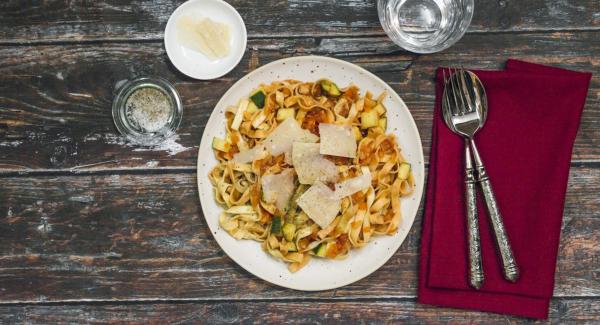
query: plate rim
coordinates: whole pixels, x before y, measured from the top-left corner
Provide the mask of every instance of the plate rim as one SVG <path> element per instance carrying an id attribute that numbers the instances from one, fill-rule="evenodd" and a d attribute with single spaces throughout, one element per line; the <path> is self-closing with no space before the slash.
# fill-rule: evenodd
<path id="1" fill-rule="evenodd" d="M 339 288 L 359 281 L 371 275 L 385 265 L 404 243 L 413 226 L 422 202 L 425 186 L 424 182 L 425 178 L 425 162 L 423 148 L 423 144 L 419 130 L 412 114 L 398 93 L 386 82 L 375 74 L 356 64 L 339 59 L 325 56 L 311 55 L 304 56 L 294 56 L 273 61 L 261 66 L 239 78 L 235 83 L 231 85 L 214 106 L 202 134 L 198 150 L 197 167 L 196 165 L 198 194 L 203 216 L 212 236 L 222 250 L 240 267 L 254 276 L 262 280 L 280 287 L 301 291 L 313 292 L 329 290 Z M 278 282 L 274 279 L 270 279 L 257 274 L 239 262 L 235 255 L 232 256 L 216 236 L 216 231 L 224 231 L 219 227 L 213 229 L 208 220 L 202 202 L 201 176 L 207 177 L 199 173 L 201 166 L 201 154 L 202 144 L 206 139 L 208 127 L 218 112 L 214 109 L 220 106 L 228 97 L 230 91 L 254 74 L 278 64 L 285 63 L 296 60 L 303 61 L 318 60 L 327 61 L 327 63 L 340 64 L 352 68 L 372 78 L 381 83 L 391 96 L 395 96 L 404 106 L 411 118 L 409 123 L 414 130 L 420 149 L 416 158 L 423 163 L 419 164 L 420 176 L 416 181 L 420 186 L 416 187 L 417 191 L 414 194 L 418 204 L 405 235 L 399 239 L 386 257 L 375 263 L 369 271 L 356 277 L 350 278 L 350 280 L 338 282 L 331 285 L 320 288 L 301 288 L 285 282 Z"/>
<path id="2" fill-rule="evenodd" d="M 178 71 L 188 77 L 198 80 L 213 80 L 222 77 L 232 71 L 240 62 L 245 54 L 247 46 L 247 39 L 248 39 L 246 26 L 243 18 L 233 6 L 225 1 L 221 0 L 209 0 L 223 5 L 231 11 L 239 22 L 242 28 L 243 33 L 242 34 L 243 44 L 241 44 L 239 53 L 235 61 L 230 67 L 226 67 L 223 71 L 212 75 L 199 76 L 183 69 L 181 64 L 176 63 L 177 61 L 172 59 L 172 52 L 170 52 L 167 40 L 169 37 L 168 31 L 174 23 L 173 20 L 176 15 L 179 15 L 179 11 L 185 6 L 189 6 L 197 2 L 201 4 L 208 0 L 187 0 L 187 1 L 178 6 L 170 15 L 165 26 L 163 34 L 163 43 L 168 59 Z"/>

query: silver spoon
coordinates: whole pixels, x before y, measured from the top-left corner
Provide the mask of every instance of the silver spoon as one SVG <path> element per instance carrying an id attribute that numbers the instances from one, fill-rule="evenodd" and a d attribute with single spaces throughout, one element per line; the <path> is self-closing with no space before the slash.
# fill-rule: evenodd
<path id="1" fill-rule="evenodd" d="M 480 184 L 490 218 L 498 249 L 499 249 L 502 261 L 504 277 L 511 282 L 515 282 L 519 277 L 519 270 L 515 260 L 496 200 L 488 177 L 484 166 L 475 144 L 474 137 L 475 133 L 484 126 L 488 110 L 487 99 L 483 85 L 478 77 L 473 73 L 469 71 L 465 71 L 461 69 L 453 74 L 450 78 L 452 85 L 457 85 L 453 92 L 461 100 L 456 100 L 455 104 L 458 108 L 458 114 L 452 114 L 451 121 L 454 126 L 455 131 L 463 136 L 470 145 L 477 170 L 477 183 Z"/>
<path id="2" fill-rule="evenodd" d="M 482 265 L 480 239 L 476 205 L 475 177 L 468 139 L 465 137 L 465 200 L 467 215 L 468 248 L 469 260 L 469 283 L 473 288 L 478 289 L 483 285 L 484 277 Z M 442 110 L 445 123 L 455 133 L 461 134 L 452 122 L 453 115 L 458 114 L 459 105 L 456 95 L 457 90 L 455 86 L 457 84 L 446 78 L 445 70 L 443 70 L 444 86 L 444 91 L 442 99 Z M 458 126 L 462 129 L 463 123 Z M 449 77 L 453 78 L 454 74 Z M 485 120 L 484 116 L 481 120 Z"/>

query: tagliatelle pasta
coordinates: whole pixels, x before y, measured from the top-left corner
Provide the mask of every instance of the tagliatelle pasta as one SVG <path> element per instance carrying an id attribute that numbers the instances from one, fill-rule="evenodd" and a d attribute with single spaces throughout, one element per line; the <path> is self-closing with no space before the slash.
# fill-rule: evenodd
<path id="1" fill-rule="evenodd" d="M 220 227 L 237 239 L 250 239 L 262 242 L 263 249 L 271 255 L 288 263 L 290 272 L 298 271 L 314 257 L 334 259 L 347 257 L 351 249 L 365 246 L 374 235 L 394 235 L 401 221 L 401 198 L 412 193 L 415 182 L 409 165 L 402 155 L 394 135 L 384 133 L 387 126 L 387 111 L 383 103 L 384 93 L 375 98 L 368 90 L 362 97 L 359 88 L 353 85 L 340 89 L 333 81 L 323 79 L 313 82 L 304 82 L 293 80 L 276 81 L 260 87 L 237 105 L 226 109 L 226 138 L 213 138 L 213 148 L 219 163 L 209 174 L 217 202 L 225 208 L 219 219 Z M 339 156 L 323 155 L 324 151 L 331 154 L 339 152 Z"/>

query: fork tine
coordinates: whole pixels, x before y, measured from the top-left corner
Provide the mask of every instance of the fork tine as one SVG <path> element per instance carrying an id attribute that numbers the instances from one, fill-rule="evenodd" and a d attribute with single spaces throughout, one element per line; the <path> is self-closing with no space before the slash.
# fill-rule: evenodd
<path id="1" fill-rule="evenodd" d="M 469 74 L 465 70 L 461 68 L 460 72 L 460 76 L 462 89 L 462 93 L 464 94 L 467 105 L 465 107 L 466 112 L 473 112 L 474 110 L 474 105 L 473 101 L 471 97 L 470 91 L 465 79 L 465 74 Z"/>
<path id="2" fill-rule="evenodd" d="M 446 76 L 446 71 L 444 68 L 442 71 L 443 75 L 444 85 L 444 91 L 446 94 L 446 95 L 442 97 L 444 101 L 442 104 L 442 107 L 446 106 L 446 110 L 451 110 L 452 112 L 452 105 L 450 105 L 450 102 L 449 95 L 446 93 L 451 90 L 448 89 L 448 80 Z"/>
<path id="3" fill-rule="evenodd" d="M 465 104 L 463 98 L 463 97 L 460 92 L 461 90 L 456 79 L 457 75 L 457 73 L 456 68 L 453 73 L 450 76 L 450 82 L 452 87 L 452 91 L 455 103 L 456 111 L 453 111 L 453 115 L 464 115 L 464 108 L 463 108 Z M 460 104 L 458 99 L 459 98 L 460 98 Z M 458 94 L 458 98 L 457 97 L 457 92 Z"/>

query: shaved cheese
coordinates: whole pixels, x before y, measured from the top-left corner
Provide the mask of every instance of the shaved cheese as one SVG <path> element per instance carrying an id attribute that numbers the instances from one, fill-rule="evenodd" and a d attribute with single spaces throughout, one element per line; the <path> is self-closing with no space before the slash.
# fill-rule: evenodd
<path id="1" fill-rule="evenodd" d="M 264 143 L 268 151 L 274 156 L 291 151 L 293 142 L 308 142 L 313 143 L 318 141 L 319 137 L 311 133 L 307 130 L 301 128 L 297 121 L 293 118 L 288 118 L 275 128 L 267 137 Z"/>
<path id="2" fill-rule="evenodd" d="M 265 158 L 269 153 L 263 145 L 257 145 L 250 149 L 234 154 L 232 161 L 236 163 L 241 163 L 239 164 L 245 163 L 254 162 L 253 161 Z"/>
<path id="3" fill-rule="evenodd" d="M 363 174 L 357 177 L 351 178 L 339 183 L 335 185 L 335 196 L 340 199 L 344 197 L 349 196 L 357 192 L 367 189 L 371 186 L 372 176 L 368 168 L 369 167 L 362 167 Z"/>
<path id="4" fill-rule="evenodd" d="M 248 107 L 249 101 L 246 99 L 240 101 L 237 111 L 236 111 L 234 119 L 232 123 L 231 129 L 234 130 L 238 130 L 243 118 L 244 113 Z"/>
<path id="5" fill-rule="evenodd" d="M 337 180 L 338 170 L 334 163 L 324 158 L 319 152 L 320 145 L 317 143 L 307 143 L 293 142 L 292 158 L 292 162 L 297 173 L 301 184 L 312 184 L 316 181 L 329 182 L 334 182 Z"/>
<path id="6" fill-rule="evenodd" d="M 284 162 L 288 165 L 293 166 L 292 152 L 285 152 L 284 158 Z"/>
<path id="7" fill-rule="evenodd" d="M 341 201 L 326 185 L 320 182 L 317 182 L 310 187 L 307 191 L 303 193 L 297 201 L 297 203 L 308 216 L 318 225 L 323 229 L 327 227 L 335 218 L 340 211 Z"/>
<path id="8" fill-rule="evenodd" d="M 347 125 L 347 126 L 323 123 L 319 124 L 319 132 L 321 141 L 320 152 L 322 154 L 352 158 L 356 158 L 357 145 L 356 138 L 353 133 L 351 126 Z"/>
<path id="9" fill-rule="evenodd" d="M 263 198 L 266 203 L 274 204 L 279 211 L 279 212 L 283 213 L 287 212 L 288 204 L 290 199 L 294 192 L 294 173 L 293 169 L 289 168 L 284 170 L 278 174 L 263 175 L 261 178 L 261 185 L 263 193 Z"/>

